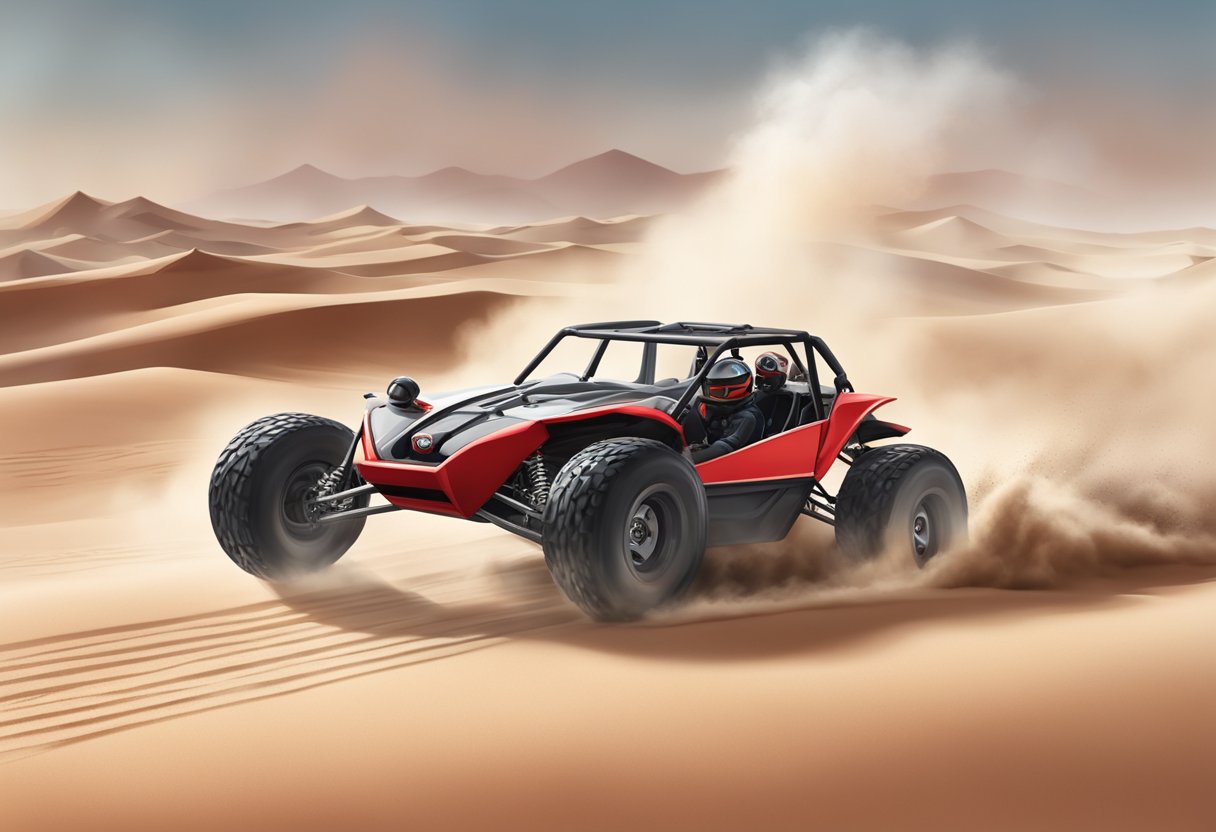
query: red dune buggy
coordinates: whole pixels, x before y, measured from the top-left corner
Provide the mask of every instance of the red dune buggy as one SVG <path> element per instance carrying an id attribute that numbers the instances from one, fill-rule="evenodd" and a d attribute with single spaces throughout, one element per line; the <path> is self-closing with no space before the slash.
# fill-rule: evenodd
<path id="1" fill-rule="evenodd" d="M 257 576 L 273 579 L 332 565 L 356 541 L 367 515 L 405 509 L 488 523 L 540 544 L 551 574 L 565 595 L 596 620 L 629 620 L 676 598 L 691 584 L 707 547 L 778 540 L 786 536 L 800 514 L 833 524 L 839 548 L 860 558 L 897 548 L 922 564 L 966 535 L 967 506 L 963 482 L 949 460 L 936 450 L 906 443 L 871 447 L 872 442 L 901 437 L 908 429 L 872 416 L 892 398 L 855 392 L 842 366 L 821 339 L 802 331 L 725 324 L 630 321 L 570 326 L 559 331 L 512 383 L 426 396 L 409 377 L 394 379 L 384 399 L 369 393 L 359 431 L 322 417 L 291 413 L 268 416 L 247 426 L 224 448 L 211 477 L 209 500 L 213 528 L 223 549 L 238 566 Z M 718 358 L 767 347 L 781 355 L 782 383 L 764 395 L 764 437 L 738 450 L 694 466 L 685 430 L 706 374 Z M 584 370 L 532 377 L 554 350 L 574 344 L 588 351 Z M 609 347 L 630 361 L 627 379 L 607 377 Z M 849 466 L 837 494 L 830 494 L 822 483 L 837 460 Z M 659 366 L 673 364 L 661 351 L 673 351 L 683 374 L 656 379 Z M 827 365 L 833 384 L 820 385 L 820 361 Z M 770 351 L 757 369 L 773 368 Z"/>

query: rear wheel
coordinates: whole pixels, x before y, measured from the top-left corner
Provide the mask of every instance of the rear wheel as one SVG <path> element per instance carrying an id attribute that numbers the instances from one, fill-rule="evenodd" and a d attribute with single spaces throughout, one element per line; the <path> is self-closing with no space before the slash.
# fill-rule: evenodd
<path id="1" fill-rule="evenodd" d="M 289 413 L 265 417 L 245 427 L 221 453 L 210 480 L 209 503 L 213 529 L 222 548 L 238 566 L 256 576 L 273 579 L 319 570 L 337 561 L 357 539 L 364 525 L 364 517 L 321 524 L 305 503 L 322 478 L 342 463 L 355 437 L 351 430 L 335 421 L 305 414 Z M 367 505 L 368 499 L 363 495 L 347 507 Z"/>
<path id="2" fill-rule="evenodd" d="M 840 550 L 855 557 L 868 558 L 887 550 L 907 552 L 921 568 L 933 557 L 967 538 L 967 504 L 964 486 L 953 464 L 940 452 L 919 445 L 893 445 L 866 450 L 854 461 L 841 486 L 836 503 L 836 539 Z"/>
<path id="3" fill-rule="evenodd" d="M 691 463 L 659 441 L 637 438 L 620 438 L 595 443 L 573 457 L 557 475 L 545 510 L 543 544 L 546 563 L 555 581 L 568 598 L 596 620 L 630 620 L 678 597 L 690 585 L 702 560 L 706 542 L 707 505 L 703 487 Z"/>

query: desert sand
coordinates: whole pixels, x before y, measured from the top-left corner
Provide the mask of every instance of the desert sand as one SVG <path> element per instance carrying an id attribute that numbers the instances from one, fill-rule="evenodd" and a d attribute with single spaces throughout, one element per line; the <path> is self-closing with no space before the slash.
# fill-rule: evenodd
<path id="1" fill-rule="evenodd" d="M 632 277 L 665 234 L 662 221 L 636 216 L 476 227 L 407 222 L 359 205 L 316 221 L 279 225 L 209 220 L 139 199 L 114 202 L 81 194 L 0 220 L 0 828 L 158 829 L 1210 829 L 1216 814 L 1216 618 L 1216 530 L 1210 420 L 1216 232 L 1204 229 L 1115 234 L 1043 225 L 963 204 L 874 211 L 866 235 L 824 242 L 814 257 L 850 274 L 849 294 L 880 297 L 881 325 L 827 316 L 786 283 L 714 306 L 656 271 Z M 483 526 L 405 513 L 371 518 L 359 543 L 327 574 L 274 586 L 239 572 L 216 545 L 207 519 L 206 484 L 216 454 L 242 425 L 266 413 L 301 409 L 353 423 L 362 393 L 405 371 L 431 389 L 469 379 L 495 380 L 524 363 L 560 321 L 646 315 L 670 295 L 689 306 L 688 318 L 740 318 L 771 325 L 823 326 L 861 389 L 901 396 L 889 415 L 956 459 L 972 497 L 973 543 L 919 573 L 902 563 L 843 564 L 826 529 L 808 520 L 782 545 L 712 552 L 689 604 L 630 627 L 593 626 L 558 594 L 535 546 Z M 638 281 L 657 292 L 639 305 Z"/>

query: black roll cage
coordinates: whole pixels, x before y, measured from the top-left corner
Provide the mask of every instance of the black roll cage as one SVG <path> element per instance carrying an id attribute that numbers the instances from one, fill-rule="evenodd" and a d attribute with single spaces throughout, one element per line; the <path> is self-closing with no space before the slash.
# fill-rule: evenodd
<path id="1" fill-rule="evenodd" d="M 662 323 L 658 321 L 614 321 L 567 326 L 557 332 L 514 380 L 515 385 L 521 385 L 566 337 L 600 340 L 581 378 L 585 381 L 595 374 L 610 341 L 641 342 L 645 345 L 637 383 L 654 384 L 657 344 L 698 346 L 697 370 L 670 414 L 678 421 L 684 416 L 705 375 L 720 356 L 728 352 L 737 355 L 740 348 L 763 346 L 783 346 L 797 367 L 807 378 L 813 392 L 820 389 L 815 354 L 821 357 L 835 375 L 833 381 L 836 392 L 852 392 L 853 388 L 844 369 L 823 340 L 804 331 L 756 327 L 750 325 L 696 322 Z M 811 395 L 818 420 L 826 417 L 825 407 L 820 395 Z M 802 344 L 805 362 L 794 347 Z"/>

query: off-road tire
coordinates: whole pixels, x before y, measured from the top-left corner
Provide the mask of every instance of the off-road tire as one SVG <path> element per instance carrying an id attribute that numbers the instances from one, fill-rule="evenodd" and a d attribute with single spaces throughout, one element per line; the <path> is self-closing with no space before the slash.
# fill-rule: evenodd
<path id="1" fill-rule="evenodd" d="M 364 525 L 364 517 L 325 524 L 306 524 L 298 522 L 300 510 L 295 499 L 288 501 L 288 488 L 294 496 L 304 488 L 314 472 L 319 476 L 341 464 L 354 438 L 352 431 L 340 423 L 320 417 L 297 413 L 283 413 L 259 419 L 242 429 L 220 454 L 210 480 L 209 505 L 213 530 L 223 550 L 242 569 L 261 578 L 280 579 L 325 568 L 339 559 L 357 539 Z M 355 501 L 355 505 L 367 506 L 366 495 Z"/>
<path id="2" fill-rule="evenodd" d="M 843 481 L 836 500 L 835 533 L 838 546 L 846 554 L 859 558 L 871 558 L 886 550 L 906 551 L 921 568 L 934 556 L 965 540 L 967 535 L 967 503 L 964 485 L 955 468 L 946 456 L 930 448 L 917 445 L 901 444 L 867 449 L 854 461 Z M 922 511 L 924 527 L 931 530 L 931 546 L 912 532 Z"/>
<path id="3" fill-rule="evenodd" d="M 617 438 L 596 442 L 574 456 L 558 471 L 544 513 L 543 549 L 548 570 L 563 593 L 593 619 L 603 621 L 631 621 L 679 597 L 694 580 L 706 547 L 708 509 L 704 488 L 691 463 L 660 441 L 638 438 Z M 645 561 L 634 546 L 645 548 L 651 537 L 640 543 L 628 536 L 638 518 L 655 518 L 652 553 Z"/>

